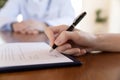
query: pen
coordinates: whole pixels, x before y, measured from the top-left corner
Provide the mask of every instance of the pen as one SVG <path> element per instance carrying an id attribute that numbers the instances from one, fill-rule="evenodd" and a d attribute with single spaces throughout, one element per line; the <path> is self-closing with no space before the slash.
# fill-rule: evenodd
<path id="1" fill-rule="evenodd" d="M 65 31 L 73 31 L 73 30 L 78 23 L 82 20 L 87 13 L 85 12 L 84 12 L 78 16 L 73 22 L 72 25 L 70 25 L 68 29 Z M 56 44 L 53 44 L 52 49 L 49 51 L 51 52 L 58 47 Z"/>

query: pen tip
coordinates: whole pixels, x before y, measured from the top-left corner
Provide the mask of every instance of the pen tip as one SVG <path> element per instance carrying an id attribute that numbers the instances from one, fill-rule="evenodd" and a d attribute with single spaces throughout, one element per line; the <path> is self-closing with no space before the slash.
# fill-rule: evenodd
<path id="1" fill-rule="evenodd" d="M 52 52 L 54 49 L 51 48 L 49 51 L 50 52 Z"/>

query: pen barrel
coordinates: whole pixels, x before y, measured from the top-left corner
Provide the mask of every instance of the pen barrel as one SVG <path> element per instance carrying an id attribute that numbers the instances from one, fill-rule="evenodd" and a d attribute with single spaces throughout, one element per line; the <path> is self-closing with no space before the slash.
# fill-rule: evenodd
<path id="1" fill-rule="evenodd" d="M 52 47 L 54 49 L 58 47 L 55 43 Z"/>
<path id="2" fill-rule="evenodd" d="M 76 18 L 73 23 L 67 30 L 68 31 L 72 31 L 77 24 L 83 19 L 86 14 L 86 12 L 84 12 Z"/>
<path id="3" fill-rule="evenodd" d="M 82 14 L 75 19 L 73 23 L 66 31 L 73 31 L 75 26 L 81 21 L 86 14 L 86 12 L 83 12 Z M 58 47 L 55 43 L 52 47 L 54 49 Z"/>
<path id="4" fill-rule="evenodd" d="M 84 18 L 84 16 L 88 13 L 84 12 L 76 18 L 73 23 L 74 27 L 75 26 Z"/>
<path id="5" fill-rule="evenodd" d="M 74 27 L 74 25 L 72 25 L 66 30 L 69 31 L 73 31 Z"/>

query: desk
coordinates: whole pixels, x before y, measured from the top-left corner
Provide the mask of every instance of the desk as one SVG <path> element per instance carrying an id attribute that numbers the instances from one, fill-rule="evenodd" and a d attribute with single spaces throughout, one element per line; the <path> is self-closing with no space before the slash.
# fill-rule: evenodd
<path id="1" fill-rule="evenodd" d="M 103 52 L 105 53 L 97 54 L 88 54 L 80 57 L 76 57 L 77 59 L 82 61 L 83 63 L 83 65 L 82 66 L 72 67 L 57 68 L 49 69 L 38 70 L 30 71 L 19 72 L 9 73 L 0 73 L 0 80 L 120 80 L 120 53 L 111 53 Z M 36 41 L 43 42 L 43 41 L 47 42 L 47 37 L 42 33 L 38 35 L 26 35 L 14 33 L 8 32 L 0 32 L 0 42 L 2 43 L 19 42 L 32 42 Z"/>

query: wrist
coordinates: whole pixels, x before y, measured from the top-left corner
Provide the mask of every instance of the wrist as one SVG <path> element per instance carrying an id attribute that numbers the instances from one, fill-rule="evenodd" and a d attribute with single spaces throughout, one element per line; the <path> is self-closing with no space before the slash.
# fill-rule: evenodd
<path id="1" fill-rule="evenodd" d="M 90 41 L 90 48 L 93 50 L 91 51 L 96 51 L 98 46 L 98 35 L 96 34 L 93 35 L 93 33 L 90 38 L 92 39 L 90 39 L 91 43 Z"/>
<path id="2" fill-rule="evenodd" d="M 104 47 L 104 41 L 102 40 L 104 40 L 102 35 L 100 34 L 95 34 L 95 38 L 96 36 L 94 43 L 94 50 L 98 50 L 96 51 L 101 50 L 102 47 Z"/>
<path id="3" fill-rule="evenodd" d="M 14 32 L 15 30 L 15 24 L 18 22 L 12 22 L 11 25 L 11 31 Z"/>

